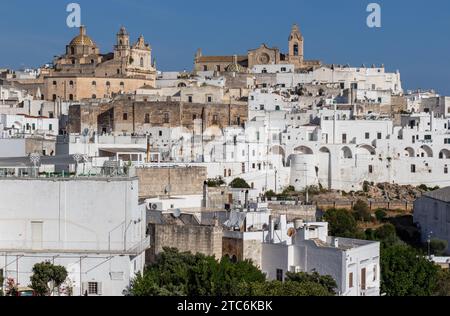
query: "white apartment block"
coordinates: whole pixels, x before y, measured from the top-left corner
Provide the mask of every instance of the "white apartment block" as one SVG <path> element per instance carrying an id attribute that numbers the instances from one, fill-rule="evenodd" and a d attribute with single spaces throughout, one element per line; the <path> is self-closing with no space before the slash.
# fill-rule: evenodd
<path id="1" fill-rule="evenodd" d="M 0 178 L 0 255 L 0 270 L 5 278 L 11 277 L 21 286 L 28 286 L 34 264 L 46 261 L 65 266 L 68 271 L 74 295 L 81 296 L 86 294 L 96 296 L 120 296 L 129 284 L 130 280 L 143 271 L 145 260 L 144 251 L 150 242 L 146 238 L 146 223 L 145 206 L 138 205 L 138 181 L 134 178 L 108 178 L 35 179 L 31 178 Z"/>
<path id="2" fill-rule="evenodd" d="M 292 236 L 285 242 L 279 243 L 271 241 L 263 243 L 261 256 L 262 260 L 261 267 L 270 280 L 284 281 L 287 273 L 307 272 L 308 273 L 317 272 L 322 275 L 331 275 L 336 282 L 339 296 L 380 296 L 380 243 L 376 242 L 332 237 L 328 235 L 328 223 L 303 223 L 297 229 L 291 230 Z"/>

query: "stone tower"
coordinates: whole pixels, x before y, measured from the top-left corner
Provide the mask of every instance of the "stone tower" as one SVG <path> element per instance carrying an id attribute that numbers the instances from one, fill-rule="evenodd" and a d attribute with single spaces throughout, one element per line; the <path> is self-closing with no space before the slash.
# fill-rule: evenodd
<path id="1" fill-rule="evenodd" d="M 116 36 L 117 38 L 117 43 L 116 43 L 114 51 L 115 55 L 115 59 L 119 60 L 128 58 L 130 54 L 130 37 L 126 29 L 122 26 Z"/>
<path id="2" fill-rule="evenodd" d="M 297 24 L 294 24 L 291 31 L 289 38 L 289 62 L 299 67 L 303 64 L 304 58 L 304 40 L 302 35 Z"/>

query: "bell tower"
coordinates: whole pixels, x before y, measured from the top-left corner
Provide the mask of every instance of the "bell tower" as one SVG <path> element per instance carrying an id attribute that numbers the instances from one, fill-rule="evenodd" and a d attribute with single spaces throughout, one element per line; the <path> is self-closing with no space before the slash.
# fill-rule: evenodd
<path id="1" fill-rule="evenodd" d="M 116 36 L 117 40 L 114 51 L 114 56 L 116 60 L 122 60 L 126 63 L 127 59 L 130 54 L 130 37 L 126 29 L 122 26 L 120 30 L 117 34 Z"/>
<path id="2" fill-rule="evenodd" d="M 297 66 L 295 67 L 299 67 L 303 64 L 304 58 L 304 40 L 302 35 L 297 24 L 294 24 L 292 27 L 291 32 L 289 36 L 289 62 Z"/>

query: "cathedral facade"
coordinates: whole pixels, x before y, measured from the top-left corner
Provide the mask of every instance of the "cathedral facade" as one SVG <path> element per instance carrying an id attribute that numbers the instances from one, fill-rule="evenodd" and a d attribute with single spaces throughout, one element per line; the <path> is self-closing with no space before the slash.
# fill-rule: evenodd
<path id="1" fill-rule="evenodd" d="M 248 51 L 247 55 L 237 56 L 203 56 L 202 51 L 198 49 L 194 62 L 194 71 L 199 72 L 205 71 L 228 72 L 232 71 L 237 72 L 247 72 L 252 69 L 254 65 L 281 64 L 291 64 L 295 66 L 296 71 L 304 71 L 311 70 L 320 66 L 322 62 L 313 60 L 304 60 L 304 39 L 297 24 L 293 24 L 288 40 L 288 45 L 289 49 L 287 54 L 283 54 L 278 48 L 268 46 L 264 44 L 257 48 Z"/>
<path id="2" fill-rule="evenodd" d="M 64 55 L 54 58 L 53 67 L 44 77 L 44 99 L 49 100 L 78 101 L 84 99 L 93 99 L 108 98 L 116 94 L 133 92 L 144 85 L 155 87 L 156 70 L 152 61 L 152 49 L 145 41 L 144 37 L 140 36 L 136 43 L 130 45 L 130 37 L 126 29 L 122 27 L 116 36 L 116 43 L 113 53 L 101 54 L 100 50 L 93 40 L 87 35 L 85 26 L 81 26 L 79 35 L 74 38 L 66 47 L 66 51 Z"/>

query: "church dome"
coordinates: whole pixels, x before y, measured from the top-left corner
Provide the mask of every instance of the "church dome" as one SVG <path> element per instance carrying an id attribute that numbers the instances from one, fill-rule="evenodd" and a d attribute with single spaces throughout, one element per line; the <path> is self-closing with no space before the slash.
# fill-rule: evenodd
<path id="1" fill-rule="evenodd" d="M 233 63 L 226 67 L 226 71 L 229 72 L 244 73 L 246 72 L 246 68 L 236 63 L 237 64 Z"/>
<path id="2" fill-rule="evenodd" d="M 73 41 L 70 42 L 70 46 L 95 46 L 95 44 L 91 38 L 87 35 L 86 34 L 86 28 L 83 26 L 81 26 L 80 29 L 80 34 L 71 40 Z"/>
<path id="3" fill-rule="evenodd" d="M 233 63 L 232 63 L 227 66 L 225 70 L 228 72 L 244 73 L 247 72 L 246 68 L 242 66 L 239 64 L 238 63 L 237 55 L 234 55 L 233 58 Z"/>

